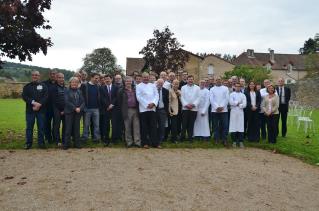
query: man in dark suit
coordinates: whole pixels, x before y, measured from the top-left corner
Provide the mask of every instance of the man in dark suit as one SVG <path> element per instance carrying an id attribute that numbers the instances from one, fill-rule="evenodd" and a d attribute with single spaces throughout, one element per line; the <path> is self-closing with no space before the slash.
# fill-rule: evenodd
<path id="1" fill-rule="evenodd" d="M 116 120 L 117 117 L 113 114 L 114 107 L 117 105 L 117 94 L 118 88 L 111 83 L 113 79 L 111 75 L 105 75 L 104 77 L 105 83 L 106 84 L 100 87 L 101 91 L 101 123 L 101 137 L 103 142 L 105 146 L 109 145 L 110 141 L 110 121 L 112 124 L 112 141 L 114 142 L 118 139 L 120 139 L 117 125 Z"/>
<path id="2" fill-rule="evenodd" d="M 282 127 L 282 137 L 286 137 L 287 129 L 287 118 L 289 106 L 289 102 L 291 97 L 291 91 L 289 87 L 284 86 L 284 80 L 283 78 L 279 78 L 278 82 L 278 86 L 276 88 L 279 98 L 279 117 L 281 117 Z M 277 135 L 278 137 L 279 129 L 279 119 L 278 117 L 277 128 Z"/>
<path id="3" fill-rule="evenodd" d="M 165 128 L 167 120 L 168 114 L 169 96 L 169 92 L 167 89 L 163 88 L 164 80 L 162 79 L 158 79 L 156 83 L 157 88 L 159 95 L 159 101 L 156 108 L 157 124 L 158 137 L 161 144 L 164 141 L 165 137 Z"/>

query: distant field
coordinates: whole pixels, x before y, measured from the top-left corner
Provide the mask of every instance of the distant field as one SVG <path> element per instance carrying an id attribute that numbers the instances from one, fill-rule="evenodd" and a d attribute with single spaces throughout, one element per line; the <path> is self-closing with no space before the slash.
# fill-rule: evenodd
<path id="1" fill-rule="evenodd" d="M 313 117 L 315 122 L 315 133 L 310 132 L 310 138 L 307 138 L 303 131 L 303 124 L 299 132 L 297 132 L 296 126 L 289 126 L 287 139 L 279 137 L 277 145 L 270 145 L 266 143 L 254 144 L 246 143 L 246 146 L 272 150 L 276 148 L 278 152 L 302 159 L 306 162 L 313 164 L 319 163 L 319 135 L 318 131 L 319 111 L 315 110 Z M 25 116 L 24 112 L 25 106 L 24 102 L 20 99 L 0 99 L 0 149 L 22 149 L 24 144 L 25 122 Z M 221 146 L 212 144 L 212 142 L 207 143 L 207 142 L 196 141 L 192 144 L 186 143 L 175 144 L 167 143 L 162 144 L 164 148 L 221 148 Z M 102 147 L 102 145 L 94 145 L 90 144 L 86 147 Z M 112 147 L 124 147 L 124 144 L 119 144 Z"/>

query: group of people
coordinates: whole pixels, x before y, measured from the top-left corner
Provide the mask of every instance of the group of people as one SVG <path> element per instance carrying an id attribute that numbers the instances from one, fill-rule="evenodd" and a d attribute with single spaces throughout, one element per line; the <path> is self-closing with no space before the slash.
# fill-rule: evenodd
<path id="1" fill-rule="evenodd" d="M 192 142 L 195 138 L 208 142 L 212 136 L 215 144 L 221 143 L 228 147 L 227 137 L 230 132 L 233 147 L 244 147 L 244 139 L 255 143 L 268 138 L 268 143 L 276 143 L 276 139 L 279 133 L 279 118 L 281 117 L 282 136 L 285 137 L 287 132 L 287 118 L 290 96 L 290 89 L 284 85 L 284 80 L 280 77 L 276 88 L 269 79 L 264 80 L 264 88 L 251 80 L 246 86 L 245 79 L 234 76 L 224 81 L 219 77 L 211 77 L 200 80 L 198 86 L 194 82 L 194 77 L 185 71 L 182 74 L 182 79 L 178 80 L 174 72 L 161 72 L 159 76 L 145 72 L 141 74 L 136 72 L 133 76 L 127 76 L 123 78 L 121 74 L 107 75 L 92 73 L 87 81 L 87 74 L 83 71 L 76 72 L 70 79 L 67 87 L 62 73 L 51 71 L 48 80 L 41 82 L 39 71 L 32 71 L 32 81 L 23 88 L 22 98 L 26 103 L 26 141 L 25 148 L 29 150 L 32 146 L 34 124 L 36 119 L 38 131 L 38 148 L 46 148 L 45 143 L 62 145 L 63 149 L 67 149 L 72 146 L 79 148 L 91 138 L 94 143 L 102 142 L 106 147 L 111 143 L 118 143 L 124 139 L 127 147 L 161 148 L 162 143 L 169 140 L 174 143 L 187 141 Z M 83 122 L 83 132 L 80 136 L 81 118 Z"/>

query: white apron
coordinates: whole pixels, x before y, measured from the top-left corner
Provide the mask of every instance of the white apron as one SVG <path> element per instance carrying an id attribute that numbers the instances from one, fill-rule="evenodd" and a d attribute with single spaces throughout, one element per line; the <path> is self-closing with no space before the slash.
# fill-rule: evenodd
<path id="1" fill-rule="evenodd" d="M 197 116 L 195 121 L 193 135 L 194 137 L 198 136 L 205 137 L 210 137 L 209 118 L 208 114 L 209 116 L 208 108 L 210 103 L 209 98 L 209 90 L 205 88 L 200 90 L 200 99 L 198 107 Z M 204 114 L 203 116 L 201 115 Z"/>
<path id="2" fill-rule="evenodd" d="M 244 112 L 243 110 L 246 106 L 246 97 L 243 93 L 239 92 L 232 92 L 230 95 L 229 99 L 229 103 L 231 106 L 230 118 L 229 125 L 229 132 L 244 132 Z M 239 102 L 239 106 L 238 104 Z"/>

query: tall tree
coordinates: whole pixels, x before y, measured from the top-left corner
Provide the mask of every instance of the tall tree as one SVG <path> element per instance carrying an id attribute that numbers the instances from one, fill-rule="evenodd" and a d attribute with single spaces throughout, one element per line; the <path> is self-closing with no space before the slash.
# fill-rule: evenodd
<path id="1" fill-rule="evenodd" d="M 314 38 L 310 38 L 304 42 L 304 46 L 299 50 L 300 54 L 306 55 L 309 54 L 314 53 L 319 51 L 319 37 L 317 33 L 316 36 Z"/>
<path id="2" fill-rule="evenodd" d="M 89 73 L 95 72 L 107 74 L 114 74 L 114 73 L 119 67 L 116 63 L 116 58 L 112 53 L 112 51 L 108 48 L 100 48 L 93 50 L 93 53 L 87 54 L 83 60 L 84 63 L 81 69 L 82 69 Z"/>
<path id="3" fill-rule="evenodd" d="M 157 29 L 153 30 L 153 38 L 147 40 L 147 45 L 138 53 L 144 55 L 143 57 L 146 61 L 146 67 L 159 74 L 161 71 L 170 69 L 175 72 L 180 69 L 184 67 L 186 62 L 187 62 L 189 57 L 187 52 L 181 49 L 185 46 L 179 43 L 177 39 L 167 26 L 162 32 Z"/>
<path id="4" fill-rule="evenodd" d="M 44 18 L 43 14 L 45 10 L 49 10 L 51 7 L 51 0 L 1 0 L 0 2 L 0 67 L 2 63 L 1 58 L 5 56 L 13 59 L 17 57 L 21 61 L 27 60 L 32 61 L 32 54 L 36 54 L 41 50 L 46 56 L 48 47 L 52 46 L 51 38 L 43 38 L 36 30 L 40 29 L 47 30 L 52 28 L 48 25 L 49 21 Z"/>

